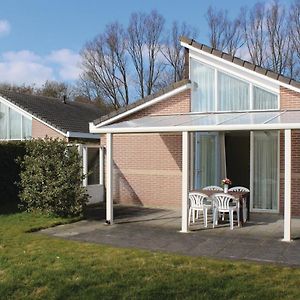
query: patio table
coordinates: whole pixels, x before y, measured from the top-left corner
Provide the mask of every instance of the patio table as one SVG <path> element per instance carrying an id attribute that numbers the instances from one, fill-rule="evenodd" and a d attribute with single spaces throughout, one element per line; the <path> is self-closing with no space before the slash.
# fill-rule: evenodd
<path id="1" fill-rule="evenodd" d="M 243 216 L 244 211 L 243 208 L 245 204 L 247 208 L 247 220 L 250 220 L 250 193 L 248 192 L 237 192 L 229 191 L 228 194 L 234 196 L 237 201 L 239 202 L 240 214 L 240 223 L 239 225 L 243 226 L 244 224 L 244 214 Z M 193 190 L 190 192 L 199 192 L 205 194 L 209 197 L 211 197 L 215 194 L 219 193 L 223 193 L 219 191 L 207 190 L 199 189 L 201 190 Z"/>

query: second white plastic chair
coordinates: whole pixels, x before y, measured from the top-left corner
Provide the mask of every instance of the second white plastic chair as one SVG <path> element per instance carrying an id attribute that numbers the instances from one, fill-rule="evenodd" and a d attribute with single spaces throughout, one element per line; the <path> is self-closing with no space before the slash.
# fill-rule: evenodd
<path id="1" fill-rule="evenodd" d="M 218 225 L 218 221 L 219 213 L 229 213 L 230 227 L 230 229 L 233 229 L 233 215 L 235 211 L 237 214 L 237 221 L 239 226 L 240 217 L 239 212 L 239 205 L 235 197 L 228 194 L 222 193 L 218 193 L 213 195 L 214 196 L 213 213 L 213 226 Z"/>

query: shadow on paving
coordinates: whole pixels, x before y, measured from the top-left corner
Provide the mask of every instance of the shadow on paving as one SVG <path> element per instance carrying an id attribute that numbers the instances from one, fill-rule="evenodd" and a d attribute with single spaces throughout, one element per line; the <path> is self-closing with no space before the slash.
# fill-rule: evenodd
<path id="1" fill-rule="evenodd" d="M 114 205 L 114 219 L 119 221 L 120 220 L 124 222 L 131 222 L 130 220 L 133 218 L 150 216 L 159 213 L 168 213 L 169 211 L 170 210 L 154 208 L 149 208 L 138 206 L 130 206 Z M 105 221 L 106 217 L 106 214 L 105 205 L 100 205 L 96 204 L 98 205 L 90 205 L 85 208 L 83 216 L 85 220 L 98 220 Z M 123 220 L 125 219 L 129 221 L 127 221 Z M 134 220 L 131 221 L 134 222 Z"/>

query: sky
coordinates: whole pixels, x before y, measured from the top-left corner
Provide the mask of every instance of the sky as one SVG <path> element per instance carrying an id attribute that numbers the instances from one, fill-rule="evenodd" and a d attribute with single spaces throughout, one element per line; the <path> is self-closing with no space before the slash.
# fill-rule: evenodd
<path id="1" fill-rule="evenodd" d="M 34 84 L 39 87 L 47 80 L 53 80 L 69 82 L 75 82 L 80 73 L 80 57 L 79 53 L 85 43 L 103 31 L 108 23 L 117 21 L 126 25 L 132 12 L 149 12 L 154 9 L 164 16 L 167 26 L 176 20 L 183 21 L 199 30 L 198 40 L 205 43 L 207 39 L 207 28 L 205 18 L 205 14 L 209 6 L 227 9 L 230 15 L 237 16 L 241 6 L 251 7 L 257 0 L 170 0 L 116 0 L 112 1 L 90 0 L 0 0 L 0 82 L 7 82 L 13 84 Z M 280 3 L 290 3 L 292 0 L 285 0 Z"/>

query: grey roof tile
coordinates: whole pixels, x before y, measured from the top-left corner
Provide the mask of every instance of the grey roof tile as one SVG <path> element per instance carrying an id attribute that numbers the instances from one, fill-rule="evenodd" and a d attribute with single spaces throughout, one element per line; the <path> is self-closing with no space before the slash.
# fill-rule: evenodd
<path id="1" fill-rule="evenodd" d="M 254 71 L 260 74 L 265 75 L 266 75 L 266 74 L 268 70 L 265 69 L 257 65 L 256 64 Z"/>

